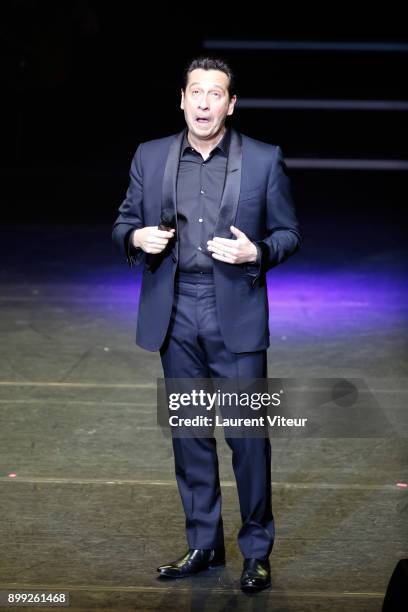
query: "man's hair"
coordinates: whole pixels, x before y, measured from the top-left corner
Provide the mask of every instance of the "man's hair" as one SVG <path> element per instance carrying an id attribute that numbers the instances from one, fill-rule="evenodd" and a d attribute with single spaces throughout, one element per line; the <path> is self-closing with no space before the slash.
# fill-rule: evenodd
<path id="1" fill-rule="evenodd" d="M 185 92 L 187 86 L 189 74 L 194 70 L 198 69 L 211 70 L 218 70 L 224 72 L 229 78 L 228 92 L 230 98 L 236 94 L 235 85 L 235 77 L 229 65 L 223 60 L 219 58 L 214 58 L 202 56 L 192 60 L 184 71 L 182 82 L 182 90 Z"/>

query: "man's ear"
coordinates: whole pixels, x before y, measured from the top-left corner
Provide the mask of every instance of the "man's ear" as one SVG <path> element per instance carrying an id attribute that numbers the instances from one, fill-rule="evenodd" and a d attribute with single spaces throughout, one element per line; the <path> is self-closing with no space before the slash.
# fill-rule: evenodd
<path id="1" fill-rule="evenodd" d="M 181 99 L 180 108 L 184 110 L 184 92 L 182 88 L 181 90 Z"/>
<path id="2" fill-rule="evenodd" d="M 235 95 L 233 95 L 230 100 L 229 105 L 228 111 L 227 115 L 229 116 L 233 114 L 236 101 L 237 101 L 237 96 Z"/>

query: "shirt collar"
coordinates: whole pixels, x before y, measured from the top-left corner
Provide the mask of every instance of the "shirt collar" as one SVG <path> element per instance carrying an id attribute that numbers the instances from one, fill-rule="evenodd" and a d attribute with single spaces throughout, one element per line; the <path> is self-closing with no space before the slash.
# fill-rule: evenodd
<path id="1" fill-rule="evenodd" d="M 230 140 L 230 129 L 227 127 L 225 132 L 221 140 L 214 148 L 211 153 L 217 149 L 219 149 L 227 158 L 228 156 Z M 187 137 L 188 129 L 186 128 L 184 132 L 183 140 L 181 150 L 184 156 L 186 149 L 190 149 L 192 148 L 189 142 Z"/>

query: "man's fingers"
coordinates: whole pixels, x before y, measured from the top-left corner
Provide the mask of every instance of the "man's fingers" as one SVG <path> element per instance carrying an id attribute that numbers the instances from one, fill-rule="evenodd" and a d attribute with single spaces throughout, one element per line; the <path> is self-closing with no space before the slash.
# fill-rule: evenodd
<path id="1" fill-rule="evenodd" d="M 214 237 L 213 240 L 208 242 L 213 242 L 226 245 L 227 246 L 232 246 L 235 242 L 236 244 L 236 239 L 229 239 L 218 237 Z"/>
<path id="2" fill-rule="evenodd" d="M 238 257 L 238 253 L 234 251 L 223 249 L 215 249 L 210 247 L 208 249 L 211 253 L 213 258 L 223 262 L 233 264 L 237 262 Z"/>
<path id="3" fill-rule="evenodd" d="M 153 230 L 152 228 L 151 235 L 153 235 L 158 237 L 167 238 L 172 238 L 174 234 L 174 230 L 169 231 L 161 230 L 154 228 Z"/>
<path id="4" fill-rule="evenodd" d="M 146 249 L 146 252 L 152 254 L 157 254 L 163 251 L 165 247 L 153 245 L 148 245 Z"/>
<path id="5" fill-rule="evenodd" d="M 230 256 L 226 255 L 223 256 L 219 254 L 213 252 L 212 255 L 213 258 L 223 262 L 226 263 L 234 264 L 235 262 L 235 260 L 230 258 Z"/>
<path id="6" fill-rule="evenodd" d="M 208 244 L 208 250 L 220 254 L 237 255 L 239 250 L 236 245 L 231 246 L 229 245 L 212 242 L 212 243 Z"/>
<path id="7" fill-rule="evenodd" d="M 155 254 L 159 254 L 165 249 L 168 244 L 170 239 L 174 237 L 174 229 L 168 231 L 166 230 L 159 230 L 158 227 L 150 226 L 144 234 L 142 241 L 142 248 L 146 253 Z"/>
<path id="8" fill-rule="evenodd" d="M 168 240 L 165 239 L 152 236 L 153 237 L 148 237 L 147 240 L 148 244 L 152 245 L 165 246 L 168 244 Z"/>
<path id="9" fill-rule="evenodd" d="M 233 234 L 238 238 L 245 237 L 244 231 L 243 233 L 239 228 L 238 228 L 234 226 L 230 226 L 230 229 Z"/>

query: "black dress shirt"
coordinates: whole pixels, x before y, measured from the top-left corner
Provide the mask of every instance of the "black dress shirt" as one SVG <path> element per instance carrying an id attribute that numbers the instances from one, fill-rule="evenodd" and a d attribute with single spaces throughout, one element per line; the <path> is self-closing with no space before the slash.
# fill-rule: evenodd
<path id="1" fill-rule="evenodd" d="M 231 131 L 227 128 L 221 140 L 205 160 L 200 153 L 193 148 L 187 139 L 187 129 L 185 130 L 181 148 L 177 181 L 177 225 L 179 245 L 179 268 L 180 272 L 213 273 L 213 261 L 212 253 L 207 248 L 207 241 L 214 238 L 214 232 L 222 197 L 225 181 Z M 249 266 L 259 266 L 261 255 L 260 248 L 256 245 L 257 251 L 257 260 L 251 264 L 247 262 Z M 128 250 L 129 254 L 136 252 L 129 239 L 130 244 Z"/>
<path id="2" fill-rule="evenodd" d="M 213 269 L 213 261 L 212 254 L 207 248 L 207 241 L 214 238 L 214 231 L 224 187 L 229 147 L 230 133 L 227 129 L 222 139 L 205 160 L 189 143 L 186 130 L 184 136 L 181 149 L 177 182 L 177 216 L 179 247 L 179 270 L 183 272 L 196 272 L 211 273 Z"/>

